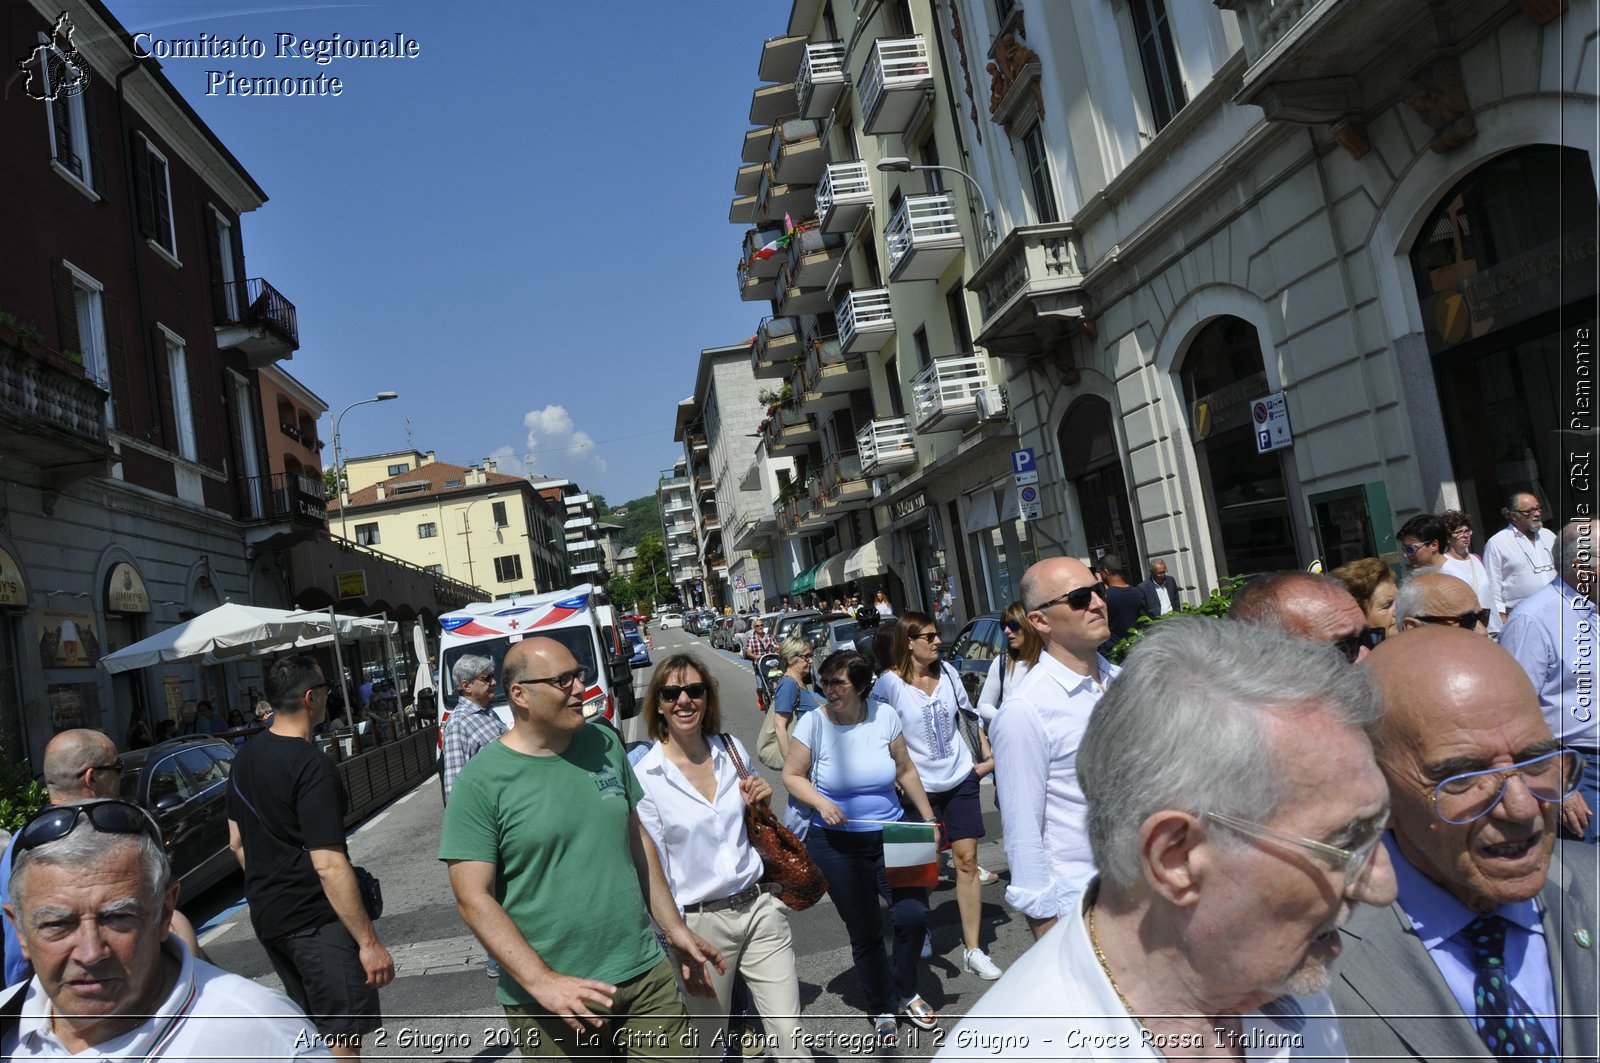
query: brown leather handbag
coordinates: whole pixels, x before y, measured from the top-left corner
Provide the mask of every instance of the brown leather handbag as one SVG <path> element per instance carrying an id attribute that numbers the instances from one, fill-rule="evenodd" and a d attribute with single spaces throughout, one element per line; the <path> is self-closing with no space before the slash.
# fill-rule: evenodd
<path id="1" fill-rule="evenodd" d="M 827 883 L 821 870 L 810 857 L 803 842 L 780 822 L 769 806 L 764 803 L 753 805 L 747 803 L 743 811 L 749 841 L 762 859 L 765 871 L 760 882 L 775 884 L 777 898 L 792 910 L 803 911 L 818 902 L 827 890 Z M 741 780 L 751 775 L 743 762 L 731 737 L 725 733 L 720 736 Z"/>

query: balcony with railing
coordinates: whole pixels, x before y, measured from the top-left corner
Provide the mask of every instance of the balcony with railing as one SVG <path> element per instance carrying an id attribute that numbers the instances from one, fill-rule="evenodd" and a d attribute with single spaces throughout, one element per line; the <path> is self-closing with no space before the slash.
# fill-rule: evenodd
<path id="1" fill-rule="evenodd" d="M 815 194 L 817 213 L 823 232 L 846 234 L 854 231 L 871 206 L 872 194 L 866 163 L 861 161 L 830 163 L 824 170 Z"/>
<path id="2" fill-rule="evenodd" d="M 787 250 L 787 259 L 790 269 L 788 276 L 791 283 L 802 289 L 817 289 L 825 287 L 837 271 L 841 283 L 849 284 L 850 272 L 847 262 L 841 270 L 847 238 L 843 235 L 826 233 L 816 226 L 813 218 L 809 226 L 795 233 Z"/>
<path id="3" fill-rule="evenodd" d="M 809 482 L 798 500 L 798 509 L 796 531 L 802 533 L 820 531 L 829 527 L 837 514 L 826 507 L 823 500 L 823 486 L 820 479 L 814 479 Z"/>
<path id="4" fill-rule="evenodd" d="M 770 414 L 759 426 L 769 454 L 774 456 L 800 453 L 807 446 L 820 440 L 820 435 L 815 418 L 800 409 L 780 406 Z"/>
<path id="5" fill-rule="evenodd" d="M 871 504 L 872 496 L 870 485 L 865 476 L 859 452 L 852 452 L 830 455 L 825 459 L 823 477 L 823 500 L 825 507 L 834 510 L 863 508 Z"/>
<path id="6" fill-rule="evenodd" d="M 870 376 L 864 356 L 860 354 L 844 354 L 836 337 L 818 337 L 808 349 L 804 366 L 804 385 L 806 392 L 833 395 L 846 395 L 852 391 L 868 387 L 870 383 Z"/>
<path id="7" fill-rule="evenodd" d="M 761 127 L 769 127 L 799 113 L 794 93 L 795 87 L 792 82 L 759 86 L 754 90 L 749 115 L 750 125 Z"/>
<path id="8" fill-rule="evenodd" d="M 815 196 L 813 184 L 787 183 L 778 178 L 770 165 L 764 167 L 764 173 L 757 194 L 755 216 L 761 224 L 781 224 L 786 216 L 803 214 L 812 208 Z"/>
<path id="9" fill-rule="evenodd" d="M 690 446 L 693 451 L 697 452 L 697 456 L 703 457 L 709 450 L 708 438 L 702 434 L 691 434 L 689 437 Z"/>
<path id="10" fill-rule="evenodd" d="M 299 346 L 297 315 L 295 305 L 262 278 L 252 278 L 247 280 L 219 283 L 213 287 L 216 343 L 220 350 L 237 349 L 244 353 L 249 367 L 258 369 L 290 357 Z"/>
<path id="11" fill-rule="evenodd" d="M 800 115 L 812 119 L 825 118 L 832 110 L 847 82 L 844 66 L 845 46 L 843 40 L 808 44 L 794 81 Z"/>
<path id="12" fill-rule="evenodd" d="M 835 313 L 841 350 L 847 354 L 881 351 L 894 336 L 895 328 L 889 291 L 885 288 L 848 291 L 835 307 Z"/>
<path id="13" fill-rule="evenodd" d="M 915 426 L 918 431 L 949 430 L 963 428 L 980 421 L 979 392 L 992 386 L 987 357 L 974 355 L 935 359 L 912 379 L 912 389 Z"/>
<path id="14" fill-rule="evenodd" d="M 714 481 L 708 477 L 696 476 L 694 482 L 695 491 L 697 496 L 703 496 L 708 495 L 714 491 L 715 486 Z"/>
<path id="15" fill-rule="evenodd" d="M 830 310 L 830 299 L 825 285 L 803 286 L 797 280 L 799 266 L 786 258 L 778 276 L 778 289 L 773 306 L 780 315 L 790 316 L 822 314 Z"/>
<path id="16" fill-rule="evenodd" d="M 239 520 L 246 525 L 287 526 L 287 529 L 273 528 L 275 539 L 281 531 L 306 533 L 327 528 L 327 503 L 321 478 L 300 473 L 277 473 L 248 477 L 240 477 L 238 481 Z M 259 542 L 261 528 L 247 529 L 247 536 L 253 544 Z"/>
<path id="17" fill-rule="evenodd" d="M 783 378 L 793 371 L 789 360 L 803 353 L 799 323 L 795 317 L 784 316 L 766 318 L 758 328 L 752 348 L 752 369 L 757 378 Z"/>
<path id="18" fill-rule="evenodd" d="M 26 464 L 47 471 L 48 478 L 58 489 L 82 477 L 108 475 L 113 454 L 107 436 L 107 405 L 109 385 L 98 382 L 86 374 L 82 365 L 8 326 L 0 325 L 0 449 L 8 470 Z"/>
<path id="19" fill-rule="evenodd" d="M 864 118 L 862 129 L 869 134 L 902 133 L 935 85 L 925 39 L 921 35 L 899 39 L 880 39 L 875 41 L 862 73 L 857 80 L 857 90 Z"/>
<path id="20" fill-rule="evenodd" d="M 767 161 L 776 181 L 791 185 L 816 185 L 823 171 L 824 163 L 819 122 L 804 118 L 793 118 L 775 125 L 769 140 Z"/>
<path id="21" fill-rule="evenodd" d="M 956 212 L 955 197 L 951 192 L 905 196 L 884 231 L 892 282 L 937 279 L 963 251 L 963 238 Z"/>
<path id="22" fill-rule="evenodd" d="M 905 417 L 872 420 L 857 432 L 857 448 L 864 476 L 873 476 L 880 472 L 915 464 L 917 457 L 913 435 Z"/>
<path id="23" fill-rule="evenodd" d="M 1069 331 L 1081 326 L 1089 312 L 1088 295 L 1083 288 L 1082 253 L 1076 228 L 1069 222 L 1014 227 L 975 271 L 967 287 L 978 295 L 979 325 L 975 342 L 999 357 L 1018 357 L 1036 354 L 1042 333 L 1060 333 L 1064 325 Z"/>
<path id="24" fill-rule="evenodd" d="M 765 82 L 785 83 L 793 81 L 804 55 L 807 39 L 802 33 L 769 38 L 764 42 L 758 69 L 758 77 Z"/>

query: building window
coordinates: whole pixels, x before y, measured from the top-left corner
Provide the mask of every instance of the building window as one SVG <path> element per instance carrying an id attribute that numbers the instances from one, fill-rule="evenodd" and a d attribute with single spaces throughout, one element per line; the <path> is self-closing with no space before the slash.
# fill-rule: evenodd
<path id="1" fill-rule="evenodd" d="M 920 327 L 913 333 L 913 342 L 917 356 L 919 369 L 924 368 L 931 363 L 932 357 L 926 327 Z"/>
<path id="2" fill-rule="evenodd" d="M 357 524 L 355 528 L 357 545 L 370 546 L 380 545 L 381 540 L 378 523 Z"/>
<path id="3" fill-rule="evenodd" d="M 442 565 L 438 564 L 423 565 L 424 570 L 430 574 L 436 576 L 441 576 L 444 574 Z"/>
<path id="4" fill-rule="evenodd" d="M 492 505 L 494 523 L 496 527 L 507 527 L 509 524 L 507 513 L 507 504 L 504 502 L 493 502 Z"/>
<path id="5" fill-rule="evenodd" d="M 462 487 L 462 481 L 457 478 L 453 479 L 446 479 L 443 483 L 443 487 L 447 489 Z"/>
<path id="6" fill-rule="evenodd" d="M 435 538 L 438 534 L 437 524 L 432 522 L 418 524 L 417 529 L 418 538 L 422 539 Z"/>
<path id="7" fill-rule="evenodd" d="M 135 173 L 140 231 L 169 256 L 176 260 L 176 247 L 169 166 L 166 157 L 142 134 L 135 135 Z"/>
<path id="8" fill-rule="evenodd" d="M 208 206 L 207 216 L 210 229 L 210 253 L 215 260 L 211 263 L 213 282 L 216 286 L 214 304 L 214 310 L 222 321 L 235 322 L 240 321 L 240 288 L 236 281 L 232 224 L 215 206 Z"/>
<path id="9" fill-rule="evenodd" d="M 38 41 L 45 47 L 41 55 L 48 122 L 51 138 L 53 160 L 85 186 L 94 189 L 99 175 L 95 173 L 87 89 L 81 84 L 74 86 L 68 83 L 69 76 L 66 70 L 66 59 L 49 35 L 41 33 Z M 82 57 L 74 55 L 73 62 L 82 63 Z"/>
<path id="10" fill-rule="evenodd" d="M 1155 132 L 1164 127 L 1187 102 L 1181 78 L 1165 0 L 1129 0 L 1138 56 L 1144 74 Z"/>
<path id="11" fill-rule="evenodd" d="M 520 581 L 523 577 L 522 558 L 514 554 L 495 558 L 494 562 L 497 581 L 502 583 Z"/>
<path id="12" fill-rule="evenodd" d="M 78 348 L 85 375 L 109 391 L 109 368 L 103 299 L 103 286 L 97 281 L 70 264 L 62 262 L 71 278 Z M 113 405 L 108 401 L 106 408 L 108 424 L 112 423 Z"/>
<path id="13" fill-rule="evenodd" d="M 392 464 L 387 467 L 387 476 L 394 476 L 403 474 L 409 471 L 410 467 L 409 463 L 399 463 L 397 464 Z"/>
<path id="14" fill-rule="evenodd" d="M 994 5 L 997 17 L 998 24 L 1003 25 L 1015 7 L 1015 0 L 995 0 Z"/>
<path id="15" fill-rule="evenodd" d="M 1042 224 L 1055 222 L 1060 220 L 1053 191 L 1047 152 L 1042 133 L 1042 123 L 1036 121 L 1022 138 L 1026 171 L 1025 176 L 1031 202 L 1037 221 Z"/>
<path id="16" fill-rule="evenodd" d="M 972 352 L 974 348 L 965 298 L 965 290 L 962 282 L 959 278 L 946 295 L 947 310 L 952 330 L 952 334 L 957 350 L 964 353 Z"/>
<path id="17" fill-rule="evenodd" d="M 168 371 L 179 456 L 190 461 L 198 461 L 198 454 L 194 420 L 194 411 L 185 343 L 180 338 L 162 327 L 165 337 Z"/>

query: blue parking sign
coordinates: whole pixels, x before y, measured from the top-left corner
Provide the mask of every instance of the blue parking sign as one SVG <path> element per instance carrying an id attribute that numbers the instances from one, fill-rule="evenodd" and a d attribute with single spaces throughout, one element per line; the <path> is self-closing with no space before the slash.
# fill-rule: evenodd
<path id="1" fill-rule="evenodd" d="M 1010 452 L 1014 474 L 1022 474 L 1036 472 L 1036 466 L 1033 448 L 1026 448 Z"/>

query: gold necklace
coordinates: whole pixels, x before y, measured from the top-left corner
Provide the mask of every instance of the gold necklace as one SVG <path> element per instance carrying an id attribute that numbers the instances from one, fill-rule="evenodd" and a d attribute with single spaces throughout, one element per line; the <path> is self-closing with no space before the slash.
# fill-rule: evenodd
<path id="1" fill-rule="evenodd" d="M 1120 988 L 1114 977 L 1108 962 L 1099 944 L 1095 926 L 1095 906 L 1091 903 L 1087 913 L 1086 922 L 1093 951 L 1114 992 L 1128 1013 L 1142 1029 L 1149 1030 L 1144 1022 L 1134 1011 L 1128 999 Z"/>

